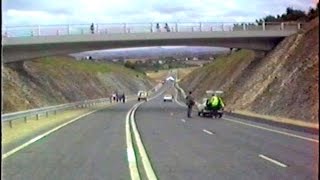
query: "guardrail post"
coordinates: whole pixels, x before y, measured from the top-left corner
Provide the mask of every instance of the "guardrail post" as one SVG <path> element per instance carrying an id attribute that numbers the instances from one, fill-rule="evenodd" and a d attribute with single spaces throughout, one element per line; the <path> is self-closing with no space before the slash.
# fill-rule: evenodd
<path id="1" fill-rule="evenodd" d="M 176 22 L 175 24 L 176 32 L 178 32 L 178 23 Z"/>
<path id="2" fill-rule="evenodd" d="M 246 25 L 247 24 L 243 23 L 243 28 L 244 32 L 246 29 Z"/>
<path id="3" fill-rule="evenodd" d="M 265 21 L 263 21 L 262 24 L 262 30 L 265 31 Z"/>
<path id="4" fill-rule="evenodd" d="M 39 37 L 40 35 L 40 25 L 38 25 L 37 28 L 37 33 Z"/>
<path id="5" fill-rule="evenodd" d="M 69 36 L 70 34 L 70 25 L 68 23 L 67 28 L 67 32 Z"/>
<path id="6" fill-rule="evenodd" d="M 96 26 L 96 33 L 99 34 L 99 27 L 97 23 Z"/>
<path id="7" fill-rule="evenodd" d="M 10 128 L 12 128 L 13 127 L 12 122 L 12 120 L 10 120 L 9 123 Z"/>
<path id="8" fill-rule="evenodd" d="M 54 110 L 54 115 L 58 114 L 57 113 L 57 110 Z"/>
<path id="9" fill-rule="evenodd" d="M 39 120 L 39 114 L 36 114 L 36 120 Z"/>
<path id="10" fill-rule="evenodd" d="M 27 116 L 25 116 L 24 119 L 25 123 L 27 123 Z"/>
<path id="11" fill-rule="evenodd" d="M 192 32 L 194 32 L 194 27 L 192 27 Z"/>
<path id="12" fill-rule="evenodd" d="M 124 33 L 127 33 L 127 30 L 126 23 L 124 23 Z"/>
<path id="13" fill-rule="evenodd" d="M 150 23 L 150 31 L 152 34 L 153 30 L 153 23 Z"/>
<path id="14" fill-rule="evenodd" d="M 301 28 L 301 23 L 298 23 L 297 26 L 298 26 L 298 30 L 302 29 Z"/>
<path id="15" fill-rule="evenodd" d="M 49 116 L 49 112 L 47 110 L 46 115 L 47 119 Z"/>
<path id="16" fill-rule="evenodd" d="M 57 36 L 61 35 L 60 34 L 59 30 L 57 30 Z"/>
<path id="17" fill-rule="evenodd" d="M 221 26 L 222 30 L 223 32 L 224 30 L 224 26 L 223 22 Z"/>
<path id="18" fill-rule="evenodd" d="M 281 26 L 280 29 L 283 30 L 284 30 L 284 24 L 285 23 L 281 22 Z"/>
<path id="19" fill-rule="evenodd" d="M 211 33 L 213 31 L 213 27 L 211 25 L 210 29 Z"/>
<path id="20" fill-rule="evenodd" d="M 32 29 L 31 32 L 31 36 L 34 36 L 34 33 Z"/>
<path id="21" fill-rule="evenodd" d="M 199 29 L 201 33 L 202 31 L 202 23 L 200 21 L 199 25 Z"/>

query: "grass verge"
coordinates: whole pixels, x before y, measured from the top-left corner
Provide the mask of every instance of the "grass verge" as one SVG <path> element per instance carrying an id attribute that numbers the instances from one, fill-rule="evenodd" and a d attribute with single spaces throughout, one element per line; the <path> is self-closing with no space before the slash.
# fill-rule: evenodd
<path id="1" fill-rule="evenodd" d="M 292 119 L 281 117 L 273 116 L 263 115 L 248 111 L 238 110 L 234 110 L 231 112 L 238 114 L 246 116 L 255 117 L 264 119 L 272 121 L 286 124 L 299 126 L 301 127 L 312 128 L 319 129 L 319 124 L 315 123 L 306 122 L 299 120 Z"/>

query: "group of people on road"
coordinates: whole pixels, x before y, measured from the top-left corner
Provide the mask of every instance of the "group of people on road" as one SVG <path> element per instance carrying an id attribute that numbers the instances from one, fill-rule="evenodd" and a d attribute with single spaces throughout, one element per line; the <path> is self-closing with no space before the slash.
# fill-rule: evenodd
<path id="1" fill-rule="evenodd" d="M 224 108 L 224 103 L 221 97 L 217 96 L 217 94 L 215 93 L 213 93 L 211 98 L 208 99 L 206 103 L 206 109 L 209 110 L 217 111 Z M 186 104 L 188 108 L 187 113 L 187 117 L 190 118 L 191 118 L 192 110 L 194 105 L 196 104 L 194 98 L 192 94 L 192 91 L 190 91 L 188 95 L 186 97 Z"/>
<path id="2" fill-rule="evenodd" d="M 125 103 L 126 99 L 126 97 L 124 93 L 120 94 L 117 92 L 115 92 L 111 94 L 110 99 L 110 103 L 117 102 L 121 102 Z"/>

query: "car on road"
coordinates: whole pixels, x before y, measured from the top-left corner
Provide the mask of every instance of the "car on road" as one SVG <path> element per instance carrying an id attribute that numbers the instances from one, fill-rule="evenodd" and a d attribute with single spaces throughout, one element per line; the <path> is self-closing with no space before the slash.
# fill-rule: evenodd
<path id="1" fill-rule="evenodd" d="M 173 95 L 169 94 L 165 94 L 167 95 L 164 95 L 163 100 L 165 102 L 170 101 L 168 102 L 173 102 Z"/>
<path id="2" fill-rule="evenodd" d="M 145 91 L 139 91 L 138 94 L 138 101 L 142 100 L 147 101 L 148 93 Z"/>

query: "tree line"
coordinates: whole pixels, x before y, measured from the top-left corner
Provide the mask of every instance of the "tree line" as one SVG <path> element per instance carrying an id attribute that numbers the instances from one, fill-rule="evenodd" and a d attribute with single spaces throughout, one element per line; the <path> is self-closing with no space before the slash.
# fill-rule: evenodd
<path id="1" fill-rule="evenodd" d="M 319 3 L 318 1 L 316 8 L 310 8 L 309 11 L 305 12 L 301 10 L 296 9 L 289 7 L 286 10 L 286 12 L 280 15 L 279 14 L 275 16 L 271 15 L 269 15 L 261 19 L 256 20 L 256 23 L 260 24 L 264 21 L 265 22 L 283 22 L 294 21 L 303 22 L 307 22 L 313 19 L 318 16 L 319 16 Z"/>

